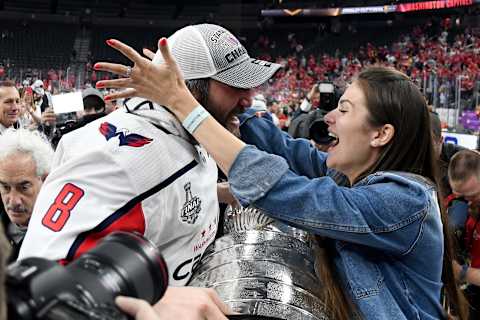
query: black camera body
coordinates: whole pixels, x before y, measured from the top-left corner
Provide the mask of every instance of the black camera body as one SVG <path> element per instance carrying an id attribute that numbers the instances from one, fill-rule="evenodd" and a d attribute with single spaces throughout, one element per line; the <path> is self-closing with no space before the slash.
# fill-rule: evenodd
<path id="1" fill-rule="evenodd" d="M 168 272 L 165 262 L 155 246 L 139 235 L 125 232 L 117 232 L 106 237 L 100 244 L 65 267 L 55 262 L 41 258 L 28 258 L 17 262 L 8 266 L 6 282 L 8 297 L 8 319 L 23 320 L 31 319 L 54 320 L 67 319 L 78 320 L 89 319 L 108 320 L 129 319 L 114 304 L 115 297 L 119 295 L 131 296 L 145 300 L 152 304 L 158 301 L 163 295 L 168 285 Z"/>
<path id="2" fill-rule="evenodd" d="M 335 87 L 333 83 L 326 82 L 322 82 L 317 84 L 319 93 L 320 95 L 320 104 L 319 108 L 324 110 L 328 112 L 336 108 L 337 104 L 337 101 L 335 91 Z"/>

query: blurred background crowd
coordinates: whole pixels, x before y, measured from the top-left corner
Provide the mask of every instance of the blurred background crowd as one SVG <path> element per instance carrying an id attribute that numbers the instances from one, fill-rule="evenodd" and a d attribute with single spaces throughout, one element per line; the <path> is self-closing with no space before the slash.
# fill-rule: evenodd
<path id="1" fill-rule="evenodd" d="M 420 87 L 434 109 L 440 108 L 439 112 L 444 128 L 476 132 L 480 130 L 477 108 L 479 104 L 480 74 L 478 7 L 474 5 L 445 10 L 386 14 L 327 16 L 314 17 L 304 16 L 269 17 L 258 13 L 268 9 L 302 7 L 303 3 L 283 1 L 233 1 L 214 3 L 210 1 L 197 2 L 181 1 L 178 5 L 156 3 L 152 1 L 58 1 L 1 1 L 0 46 L 0 80 L 7 79 L 15 81 L 17 87 L 31 86 L 37 80 L 42 80 L 45 91 L 54 94 L 95 86 L 96 81 L 110 78 L 109 74 L 92 70 L 94 61 L 124 59 L 104 45 L 105 39 L 116 38 L 132 44 L 136 49 L 156 47 L 156 41 L 160 36 L 170 34 L 177 26 L 204 21 L 227 25 L 238 34 L 252 55 L 281 63 L 284 67 L 268 85 L 258 89 L 266 99 L 267 105 L 278 117 L 282 128 L 287 129 L 294 113 L 313 86 L 322 82 L 334 84 L 333 99 L 325 98 L 321 103 L 317 94 L 314 98 L 313 107 L 334 103 L 354 74 L 366 66 L 377 64 L 392 66 L 408 74 Z M 329 1 L 317 3 L 305 1 L 305 6 L 319 8 L 337 7 L 340 3 Z M 360 6 L 359 1 L 341 1 L 342 6 Z M 385 4 L 384 1 L 362 1 L 369 4 Z M 241 11 L 241 20 L 236 14 Z"/>

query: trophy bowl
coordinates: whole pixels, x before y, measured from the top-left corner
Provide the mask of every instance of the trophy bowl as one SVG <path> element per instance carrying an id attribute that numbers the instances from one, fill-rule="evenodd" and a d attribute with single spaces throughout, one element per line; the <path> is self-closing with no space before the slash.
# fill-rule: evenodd
<path id="1" fill-rule="evenodd" d="M 260 319 L 305 320 L 326 320 L 330 319 L 322 297 L 322 286 L 315 272 L 314 244 L 310 235 L 306 232 L 272 219 L 256 208 L 244 208 L 234 209 L 230 208 L 226 213 L 224 224 L 225 235 L 218 239 L 207 248 L 189 283 L 190 286 L 214 288 L 223 301 L 239 314 L 235 319 L 255 319 L 255 315 Z"/>

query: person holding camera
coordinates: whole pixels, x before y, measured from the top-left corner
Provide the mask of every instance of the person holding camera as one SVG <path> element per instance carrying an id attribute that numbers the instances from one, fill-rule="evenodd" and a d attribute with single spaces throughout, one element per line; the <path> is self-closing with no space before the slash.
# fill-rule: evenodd
<path id="1" fill-rule="evenodd" d="M 320 98 L 319 84 L 317 83 L 312 86 L 312 87 L 305 97 L 300 105 L 299 110 L 301 112 L 305 112 L 307 113 L 312 110 L 312 106 L 314 105 L 314 101 L 318 103 L 318 101 Z"/>

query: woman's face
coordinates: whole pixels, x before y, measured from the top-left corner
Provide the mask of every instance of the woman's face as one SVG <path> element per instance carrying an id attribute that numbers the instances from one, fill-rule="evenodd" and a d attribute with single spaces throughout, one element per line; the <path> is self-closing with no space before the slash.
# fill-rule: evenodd
<path id="1" fill-rule="evenodd" d="M 378 139 L 381 130 L 370 127 L 367 119 L 369 114 L 366 104 L 366 98 L 358 83 L 355 82 L 348 87 L 339 101 L 337 108 L 328 113 L 325 117 L 325 121 L 328 125 L 328 129 L 331 135 L 337 136 L 337 141 L 328 148 L 327 166 L 344 173 L 352 183 L 358 176 L 375 163 L 379 156 L 380 152 L 380 143 Z"/>

